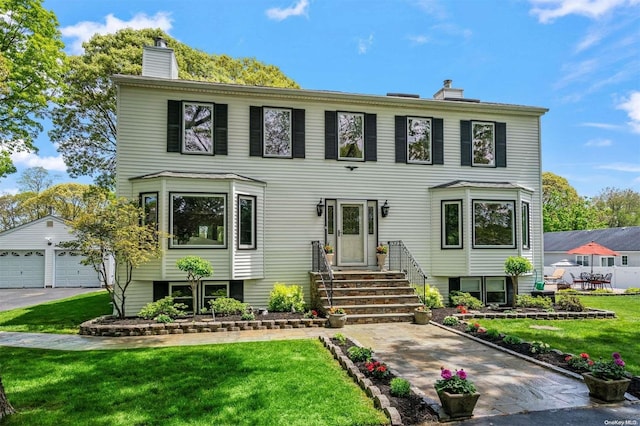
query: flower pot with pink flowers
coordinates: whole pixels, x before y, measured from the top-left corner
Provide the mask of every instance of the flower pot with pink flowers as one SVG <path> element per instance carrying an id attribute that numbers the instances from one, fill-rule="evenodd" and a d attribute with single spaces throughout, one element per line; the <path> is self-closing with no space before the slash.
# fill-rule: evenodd
<path id="1" fill-rule="evenodd" d="M 476 389 L 474 383 L 468 380 L 466 372 L 462 369 L 456 370 L 454 374 L 450 369 L 441 368 L 441 379 L 436 381 L 434 386 L 441 402 L 443 411 L 449 416 L 454 419 L 458 419 L 473 416 L 473 411 L 480 396 Z"/>
<path id="2" fill-rule="evenodd" d="M 592 363 L 589 368 L 589 372 L 583 373 L 583 377 L 589 390 L 589 394 L 593 397 L 606 402 L 616 402 L 625 400 L 624 395 L 628 388 L 631 381 L 627 376 L 625 368 L 625 363 L 619 353 L 615 352 L 612 355 L 612 359 L 605 361 L 601 359 Z"/>

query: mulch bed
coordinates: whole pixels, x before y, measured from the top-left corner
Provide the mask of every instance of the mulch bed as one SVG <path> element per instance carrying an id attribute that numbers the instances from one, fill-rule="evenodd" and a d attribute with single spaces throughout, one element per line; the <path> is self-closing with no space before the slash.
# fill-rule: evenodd
<path id="1" fill-rule="evenodd" d="M 585 372 L 585 370 L 576 369 L 567 363 L 565 359 L 568 354 L 560 353 L 553 351 L 545 353 L 531 353 L 531 344 L 526 342 L 519 344 L 511 344 L 503 342 L 502 337 L 492 338 L 485 333 L 473 332 L 467 331 L 467 323 L 461 323 L 456 326 L 447 326 L 462 332 L 467 333 L 479 339 L 488 341 L 496 345 L 549 364 L 578 374 Z M 441 308 L 437 309 L 432 309 L 433 316 L 432 321 L 442 324 L 443 320 L 446 316 L 451 316 L 457 313 L 457 308 Z M 640 380 L 634 379 L 631 384 L 628 393 L 640 399 Z M 482 321 L 486 326 L 488 320 Z M 489 311 L 485 307 L 482 311 Z M 473 319 L 468 322 L 473 323 Z"/>
<path id="2" fill-rule="evenodd" d="M 401 417 L 403 424 L 407 425 L 411 425 L 427 423 L 438 423 L 438 416 L 432 410 L 428 403 L 420 396 L 412 390 L 409 396 L 405 397 L 398 397 L 391 395 L 390 388 L 390 381 L 397 376 L 390 372 L 389 376 L 382 379 L 370 376 L 365 366 L 365 362 L 353 362 L 360 371 L 371 380 L 373 384 L 379 388 L 382 394 L 388 398 L 392 406 L 396 408 Z M 346 343 L 342 344 L 336 338 L 331 338 L 331 342 L 340 348 L 346 356 L 349 347 L 358 345 L 346 338 Z M 372 361 L 377 361 L 384 362 L 384 360 L 374 359 Z"/>

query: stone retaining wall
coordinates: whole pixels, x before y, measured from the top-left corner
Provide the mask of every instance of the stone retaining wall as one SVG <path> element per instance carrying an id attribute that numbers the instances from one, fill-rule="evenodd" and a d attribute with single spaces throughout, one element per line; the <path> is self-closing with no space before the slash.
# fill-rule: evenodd
<path id="1" fill-rule="evenodd" d="M 229 321 L 219 320 L 199 321 L 177 320 L 171 323 L 160 323 L 152 322 L 141 324 L 122 325 L 118 324 L 100 324 L 104 317 L 81 323 L 79 334 L 84 335 L 112 337 L 160 335 L 195 333 L 221 332 L 251 330 L 284 329 L 315 327 L 324 327 L 327 320 L 323 318 L 309 319 L 311 318 L 241 321 Z"/>
<path id="2" fill-rule="evenodd" d="M 570 312 L 566 311 L 550 312 L 471 312 L 464 314 L 453 314 L 461 320 L 476 319 L 537 319 L 554 320 L 577 319 L 611 319 L 616 317 L 614 311 L 598 310 L 593 309 L 585 312 Z"/>

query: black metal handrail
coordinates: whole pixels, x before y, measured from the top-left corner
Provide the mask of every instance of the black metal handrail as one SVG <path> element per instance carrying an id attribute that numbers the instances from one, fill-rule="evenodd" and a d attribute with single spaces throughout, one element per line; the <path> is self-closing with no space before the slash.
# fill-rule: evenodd
<path id="1" fill-rule="evenodd" d="M 422 299 L 423 303 L 426 299 L 426 282 L 428 277 L 419 264 L 405 245 L 402 240 L 388 241 L 389 251 L 389 269 L 403 272 L 418 295 L 416 285 L 422 285 L 423 291 Z"/>
<path id="2" fill-rule="evenodd" d="M 323 283 L 329 304 L 331 308 L 333 305 L 333 282 L 334 278 L 332 270 L 325 253 L 323 245 L 320 241 L 312 241 L 312 271 L 318 273 Z"/>

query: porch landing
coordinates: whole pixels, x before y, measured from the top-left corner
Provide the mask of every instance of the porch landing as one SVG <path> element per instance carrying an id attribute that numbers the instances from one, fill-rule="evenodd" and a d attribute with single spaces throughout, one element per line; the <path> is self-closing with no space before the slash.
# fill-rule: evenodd
<path id="1" fill-rule="evenodd" d="M 352 269 L 343 268 L 333 270 L 334 279 L 333 286 L 327 282 L 323 283 L 319 273 L 310 272 L 311 280 L 311 294 L 313 306 L 326 312 L 331 306 L 343 308 L 347 313 L 347 324 L 387 323 L 400 322 L 412 322 L 414 318 L 413 312 L 415 308 L 421 305 L 419 298 L 403 272 L 397 271 L 383 271 L 363 269 Z"/>

